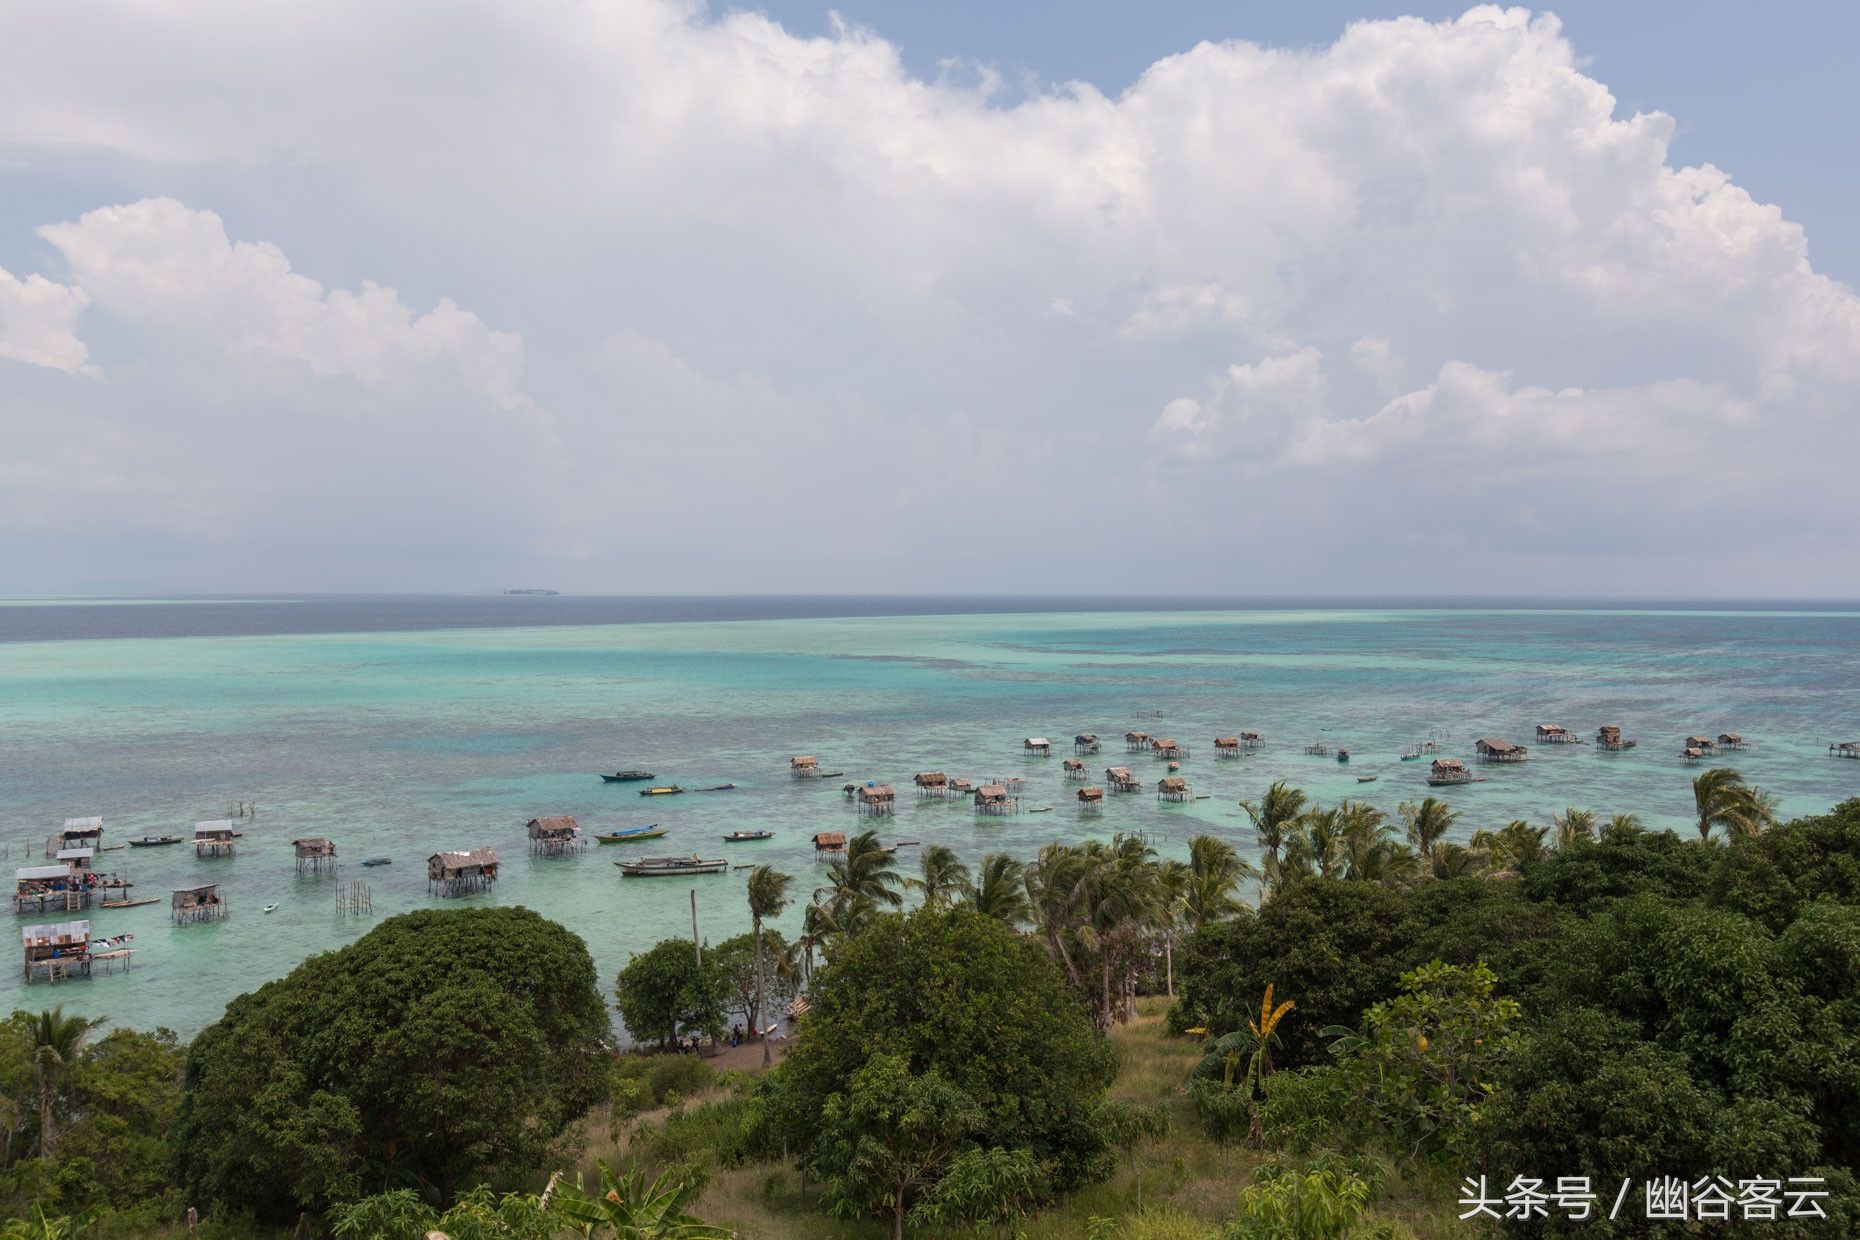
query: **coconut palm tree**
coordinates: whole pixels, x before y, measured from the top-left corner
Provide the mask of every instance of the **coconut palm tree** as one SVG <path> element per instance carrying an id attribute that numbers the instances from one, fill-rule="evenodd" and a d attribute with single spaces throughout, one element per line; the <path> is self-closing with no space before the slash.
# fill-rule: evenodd
<path id="1" fill-rule="evenodd" d="M 1256 876 L 1256 871 L 1230 844 L 1211 835 L 1203 834 L 1192 837 L 1189 842 L 1190 859 L 1178 893 L 1187 922 L 1194 930 L 1234 916 L 1243 906 L 1237 894 L 1240 883 Z"/>
<path id="2" fill-rule="evenodd" d="M 1603 840 L 1612 842 L 1626 840 L 1645 833 L 1646 828 L 1638 815 L 1630 813 L 1613 815 L 1602 829 L 1601 835 Z"/>
<path id="3" fill-rule="evenodd" d="M 920 860 L 922 877 L 906 879 L 905 883 L 923 893 L 923 907 L 935 909 L 948 907 L 969 892 L 971 885 L 970 869 L 961 862 L 954 850 L 944 845 L 932 845 L 924 849 Z"/>
<path id="4" fill-rule="evenodd" d="M 1524 820 L 1514 820 L 1498 832 L 1479 832 L 1474 836 L 1473 846 L 1485 852 L 1490 870 L 1495 874 L 1520 874 L 1525 867 L 1542 859 L 1548 854 L 1547 839 L 1550 828 L 1533 826 Z"/>
<path id="5" fill-rule="evenodd" d="M 797 937 L 795 945 L 802 955 L 802 976 L 805 984 L 811 985 L 814 962 L 814 953 L 822 948 L 837 930 L 830 909 L 816 900 L 809 903 L 803 912 L 802 933 Z"/>
<path id="6" fill-rule="evenodd" d="M 843 933 L 853 932 L 879 910 L 899 907 L 903 900 L 899 890 L 905 880 L 892 866 L 893 853 L 880 844 L 875 831 L 867 830 L 849 840 L 845 854 L 828 866 L 828 884 L 814 892 L 816 902 L 824 895 L 836 929 Z"/>
<path id="7" fill-rule="evenodd" d="M 1485 857 L 1482 851 L 1448 842 L 1442 842 L 1435 845 L 1428 855 L 1428 867 L 1433 877 L 1440 880 L 1477 875 Z"/>
<path id="8" fill-rule="evenodd" d="M 1711 843 L 1713 829 L 1720 828 L 1729 836 L 1747 836 L 1759 834 L 1769 824 L 1771 813 L 1761 793 L 1746 782 L 1741 774 L 1732 768 L 1718 767 L 1703 772 L 1693 782 L 1697 828 L 1702 842 Z"/>
<path id="9" fill-rule="evenodd" d="M 56 1105 L 62 1080 L 77 1060 L 91 1032 L 102 1020 L 65 1015 L 62 1006 L 28 1017 L 28 1029 L 37 1081 L 40 1115 L 39 1149 L 41 1158 L 52 1158 L 57 1147 Z"/>
<path id="10" fill-rule="evenodd" d="M 1431 860 L 1435 847 L 1457 820 L 1458 814 L 1446 803 L 1430 795 L 1418 803 L 1404 802 L 1398 807 L 1406 826 L 1407 837 L 1422 861 Z"/>
<path id="11" fill-rule="evenodd" d="M 1286 834 L 1304 810 L 1307 798 L 1303 791 L 1281 780 L 1272 782 L 1264 796 L 1256 803 L 1243 800 L 1238 803 L 1252 821 L 1263 856 L 1263 870 L 1269 878 L 1277 867 Z"/>
<path id="12" fill-rule="evenodd" d="M 764 920 L 778 916 L 790 902 L 789 889 L 793 881 L 791 876 L 760 864 L 751 871 L 747 885 L 747 896 L 752 919 L 756 989 L 752 1013 L 752 1033 L 763 1040 L 763 1063 L 766 1068 L 772 1063 L 772 1056 L 768 1040 L 763 1036 L 765 980 L 762 927 Z"/>
<path id="13" fill-rule="evenodd" d="M 1400 839 L 1379 810 L 1362 802 L 1346 802 L 1339 807 L 1342 824 L 1342 877 L 1350 880 L 1373 882 L 1386 886 L 1399 887 L 1411 884 L 1419 872 L 1419 859 L 1410 847 Z"/>
<path id="14" fill-rule="evenodd" d="M 1596 816 L 1594 812 L 1569 806 L 1562 814 L 1552 814 L 1552 822 L 1556 830 L 1556 848 L 1567 849 L 1595 839 Z"/>
<path id="15" fill-rule="evenodd" d="M 1006 854 L 989 854 L 983 858 L 978 876 L 966 896 L 966 901 L 980 915 L 997 919 L 1011 926 L 1018 926 L 1030 920 L 1033 913 L 1025 883 L 1025 866 Z"/>

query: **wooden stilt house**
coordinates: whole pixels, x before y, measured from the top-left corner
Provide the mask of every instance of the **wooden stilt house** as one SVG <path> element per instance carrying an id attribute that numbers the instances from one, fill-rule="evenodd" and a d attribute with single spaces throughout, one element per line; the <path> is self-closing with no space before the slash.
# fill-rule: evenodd
<path id="1" fill-rule="evenodd" d="M 429 894 L 451 897 L 470 894 L 487 890 L 497 881 L 500 863 L 495 848 L 478 847 L 473 849 L 438 852 L 429 856 L 427 865 Z"/>
<path id="2" fill-rule="evenodd" d="M 194 842 L 197 857 L 234 856 L 238 835 L 231 820 L 216 820 L 195 823 Z"/>
<path id="3" fill-rule="evenodd" d="M 1099 753 L 1101 748 L 1100 741 L 1096 734 L 1083 733 L 1075 735 L 1074 742 L 1074 748 L 1075 754 L 1086 755 Z"/>
<path id="4" fill-rule="evenodd" d="M 229 914 L 229 904 L 218 893 L 218 884 L 207 884 L 173 891 L 171 898 L 171 920 L 179 926 L 224 920 Z"/>
<path id="5" fill-rule="evenodd" d="M 1186 777 L 1172 775 L 1158 781 L 1157 788 L 1159 800 L 1167 802 L 1187 802 L 1193 799 Z"/>
<path id="6" fill-rule="evenodd" d="M 91 925 L 87 919 L 22 927 L 24 977 L 28 984 L 40 981 L 57 982 L 72 977 L 90 977 L 92 968 Z"/>
<path id="7" fill-rule="evenodd" d="M 1129 768 L 1125 766 L 1106 767 L 1105 774 L 1106 784 L 1112 792 L 1123 793 L 1140 791 L 1142 782 L 1134 776 Z"/>
<path id="8" fill-rule="evenodd" d="M 549 856 L 561 855 L 581 850 L 587 846 L 587 838 L 581 831 L 575 818 L 569 814 L 534 818 L 526 824 L 529 851 L 533 854 Z"/>
<path id="9" fill-rule="evenodd" d="M 856 799 L 858 813 L 863 816 L 889 816 L 895 814 L 896 796 L 895 789 L 892 785 L 869 782 L 858 788 Z"/>

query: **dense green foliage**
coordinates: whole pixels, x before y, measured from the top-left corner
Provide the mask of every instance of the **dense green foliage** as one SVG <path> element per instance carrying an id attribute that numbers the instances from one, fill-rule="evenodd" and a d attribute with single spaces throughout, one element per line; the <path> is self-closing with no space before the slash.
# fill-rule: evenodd
<path id="1" fill-rule="evenodd" d="M 9 1215 L 24 1215 L 30 1202 L 51 1215 L 75 1215 L 93 1207 L 127 1213 L 129 1223 L 179 1212 L 180 1193 L 171 1186 L 174 1152 L 168 1138 L 180 1104 L 183 1052 L 169 1030 L 152 1035 L 121 1029 L 100 1037 L 89 1031 L 48 1080 L 36 1042 L 52 1014 L 15 1013 L 0 1025 L 0 1177 L 0 1189 Z M 41 1121 L 48 1101 L 57 1138 L 52 1157 L 38 1157 Z"/>
<path id="2" fill-rule="evenodd" d="M 635 954 L 619 972 L 616 989 L 616 1003 L 629 1032 L 639 1042 L 666 1045 L 689 1033 L 720 1034 L 725 1026 L 726 990 L 713 953 L 699 963 L 692 941 L 676 938 L 663 940 L 644 953 Z"/>
<path id="3" fill-rule="evenodd" d="M 187 1058 L 186 1090 L 176 1130 L 190 1201 L 241 1206 L 261 1216 L 283 1217 L 383 1188 L 412 1187 L 442 1205 L 471 1183 L 516 1177 L 550 1161 L 556 1140 L 607 1088 L 602 1049 L 609 1023 L 588 952 L 578 936 L 524 908 L 419 911 L 391 918 L 348 947 L 313 957 L 284 978 L 231 1002 L 224 1017 L 197 1037 Z"/>
<path id="4" fill-rule="evenodd" d="M 1106 1142 L 1090 1120 L 1114 1072 L 1113 1056 L 1040 944 L 1016 934 L 995 919 L 960 908 L 872 918 L 866 929 L 846 940 L 816 980 L 798 1042 L 770 1080 L 765 1100 L 772 1133 L 806 1169 L 827 1180 L 841 1209 L 903 1217 L 928 1198 L 965 1153 L 982 1149 L 1026 1150 L 1054 1189 L 1061 1190 L 1104 1175 L 1110 1162 Z"/>
<path id="5" fill-rule="evenodd" d="M 1438 1154 L 1460 1171 L 1480 1170 L 1502 1185 L 1516 1175 L 1587 1175 L 1596 1178 L 1825 1176 L 1834 1193 L 1825 1234 L 1860 1233 L 1860 1209 L 1851 1169 L 1860 1166 L 1860 800 L 1783 826 L 1730 812 L 1702 840 L 1646 832 L 1627 822 L 1597 835 L 1573 811 L 1557 845 L 1536 851 L 1527 838 L 1507 874 L 1359 890 L 1364 884 L 1307 877 L 1267 901 L 1258 913 L 1197 932 L 1179 955 L 1182 1003 L 1175 1020 L 1243 1040 L 1253 998 L 1268 981 L 1300 1006 L 1280 1032 L 1305 1069 L 1271 1076 L 1261 1110 L 1268 1139 L 1288 1149 L 1329 1146 L 1372 1149 L 1399 1159 Z M 1237 1139 L 1248 1116 L 1245 1097 L 1196 1083 L 1210 1129 Z M 1556 1234 L 1575 1225 L 1554 1217 L 1511 1225 L 1521 1234 Z M 1655 1224 L 1618 1221 L 1616 1234 L 1641 1234 Z M 1788 1235 L 1816 1224 L 1783 1222 L 1765 1234 Z M 1401 994 L 1380 980 L 1409 968 Z"/>

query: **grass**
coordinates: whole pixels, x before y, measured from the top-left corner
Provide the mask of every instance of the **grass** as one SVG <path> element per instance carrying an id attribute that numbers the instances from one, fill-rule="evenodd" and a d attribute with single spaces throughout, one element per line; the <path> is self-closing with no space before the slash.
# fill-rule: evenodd
<path id="1" fill-rule="evenodd" d="M 1033 1240 L 1088 1240 L 1092 1218 L 1118 1218 L 1115 1240 L 1214 1240 L 1234 1211 L 1238 1191 L 1248 1184 L 1262 1153 L 1209 1140 L 1201 1130 L 1182 1085 L 1202 1050 L 1195 1040 L 1168 1036 L 1164 1027 L 1165 1000 L 1144 1000 L 1136 1019 L 1112 1032 L 1121 1063 L 1111 1092 L 1117 1099 L 1146 1104 L 1163 1102 L 1171 1115 L 1170 1132 L 1123 1157 L 1110 1180 L 1077 1191 L 998 1235 Z M 877 1220 L 836 1220 L 824 1214 L 811 1185 L 804 1194 L 797 1171 L 784 1164 L 763 1164 L 736 1168 L 715 1168 L 694 1209 L 700 1218 L 735 1229 L 746 1240 L 883 1240 L 889 1230 Z M 1406 1183 L 1392 1179 L 1372 1215 L 1372 1221 L 1399 1225 L 1395 1234 L 1437 1240 L 1476 1234 L 1456 1219 L 1454 1185 L 1444 1182 Z M 639 1156 L 648 1145 L 635 1127 L 613 1139 L 596 1131 L 579 1163 L 590 1173 L 596 1156 L 612 1163 Z M 718 1083 L 692 1095 L 689 1105 L 729 1098 L 730 1087 Z"/>

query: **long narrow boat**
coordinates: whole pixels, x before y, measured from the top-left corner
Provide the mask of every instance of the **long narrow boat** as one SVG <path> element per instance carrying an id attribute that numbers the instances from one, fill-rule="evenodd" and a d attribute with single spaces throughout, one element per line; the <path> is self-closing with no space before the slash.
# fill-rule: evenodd
<path id="1" fill-rule="evenodd" d="M 766 840 L 774 837 L 775 832 L 768 830 L 740 831 L 741 830 L 725 834 L 722 838 L 724 843 L 747 842 Z"/>
<path id="2" fill-rule="evenodd" d="M 599 844 L 612 844 L 660 838 L 666 834 L 666 830 L 655 823 L 644 826 L 620 829 L 612 832 L 597 833 L 595 837 Z"/>
<path id="3" fill-rule="evenodd" d="M 688 791 L 681 786 L 673 785 L 667 786 L 656 786 L 640 791 L 639 796 L 657 796 L 681 794 Z"/>
<path id="4" fill-rule="evenodd" d="M 733 790 L 738 786 L 732 782 L 717 785 L 697 788 L 689 790 L 695 792 L 716 792 Z"/>
<path id="5" fill-rule="evenodd" d="M 387 857 L 376 857 L 363 860 L 360 864 L 365 867 L 376 867 L 393 864 L 391 858 Z"/>
<path id="6" fill-rule="evenodd" d="M 603 774 L 599 777 L 605 782 L 611 783 L 632 782 L 654 779 L 654 773 L 647 771 L 623 770 L 612 774 Z"/>
<path id="7" fill-rule="evenodd" d="M 724 859 L 704 859 L 695 855 L 688 857 L 643 858 L 634 861 L 614 862 L 624 877 L 664 876 L 677 876 L 727 872 L 730 864 Z"/>
<path id="8" fill-rule="evenodd" d="M 147 847 L 177 844 L 183 842 L 181 837 L 173 836 L 164 836 L 160 837 L 144 837 L 140 839 L 134 839 L 127 841 L 131 847 Z"/>

